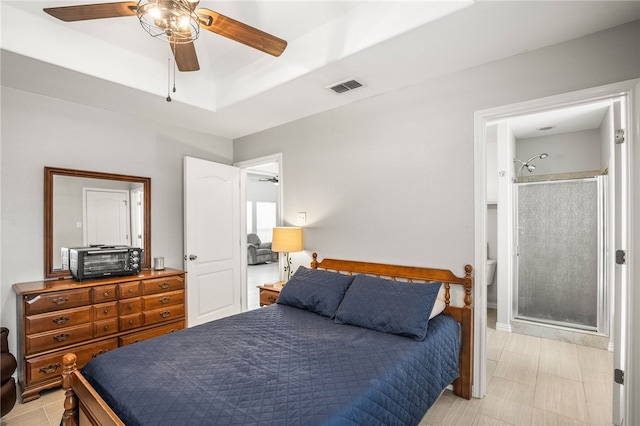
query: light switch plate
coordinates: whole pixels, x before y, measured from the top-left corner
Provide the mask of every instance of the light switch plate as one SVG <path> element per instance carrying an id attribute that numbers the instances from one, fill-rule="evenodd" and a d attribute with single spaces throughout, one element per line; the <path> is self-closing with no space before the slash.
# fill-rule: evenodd
<path id="1" fill-rule="evenodd" d="M 298 218 L 297 222 L 299 226 L 302 226 L 306 224 L 306 212 L 298 212 L 297 214 L 297 218 Z"/>

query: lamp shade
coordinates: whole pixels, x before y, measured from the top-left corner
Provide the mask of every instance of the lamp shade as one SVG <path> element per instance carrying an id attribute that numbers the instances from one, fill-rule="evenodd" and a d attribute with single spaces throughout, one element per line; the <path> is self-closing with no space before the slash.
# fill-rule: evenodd
<path id="1" fill-rule="evenodd" d="M 300 227 L 273 227 L 272 244 L 272 251 L 286 253 L 302 251 L 304 247 L 303 242 L 303 229 Z"/>

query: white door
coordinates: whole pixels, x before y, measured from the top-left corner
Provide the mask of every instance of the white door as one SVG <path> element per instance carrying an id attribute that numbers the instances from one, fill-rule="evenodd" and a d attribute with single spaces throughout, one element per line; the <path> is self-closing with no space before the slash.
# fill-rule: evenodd
<path id="1" fill-rule="evenodd" d="M 189 327 L 232 315 L 241 312 L 241 307 L 240 204 L 240 169 L 230 166 L 190 157 L 184 157 L 184 203 L 185 269 L 187 273 L 187 318 Z"/>
<path id="2" fill-rule="evenodd" d="M 148 249 L 144 245 L 144 237 L 143 239 L 144 232 L 150 232 L 144 229 L 144 191 L 141 189 L 135 189 L 130 192 L 131 200 L 130 214 L 131 220 L 131 246 L 140 248 L 144 250 Z"/>
<path id="3" fill-rule="evenodd" d="M 95 244 L 118 245 L 130 245 L 129 230 L 129 214 L 128 191 L 116 190 L 104 190 L 88 188 L 84 188 L 83 191 L 85 207 L 84 212 L 84 245 L 87 246 Z"/>
<path id="4" fill-rule="evenodd" d="M 625 139 L 614 142 L 614 160 L 615 210 L 614 251 L 622 250 L 628 254 L 627 228 L 628 222 L 628 172 L 627 168 L 628 142 L 628 135 L 618 135 Z M 616 259 L 614 274 L 614 371 L 627 371 L 626 365 L 627 337 L 627 317 L 628 297 L 627 266 Z M 617 383 L 614 378 L 613 389 L 613 425 L 624 425 L 624 417 L 626 400 L 624 384 Z M 613 104 L 614 130 L 622 129 L 628 134 L 628 130 L 622 116 L 624 106 L 618 101 Z"/>

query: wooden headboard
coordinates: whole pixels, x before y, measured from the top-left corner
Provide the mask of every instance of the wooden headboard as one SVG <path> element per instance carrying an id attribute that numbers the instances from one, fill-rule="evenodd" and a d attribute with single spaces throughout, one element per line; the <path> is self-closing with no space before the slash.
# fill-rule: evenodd
<path id="1" fill-rule="evenodd" d="M 317 253 L 313 253 L 311 268 L 338 272 L 350 275 L 363 274 L 394 280 L 400 280 L 410 282 L 443 282 L 445 290 L 445 308 L 442 314 L 448 314 L 455 318 L 461 325 L 461 344 L 459 364 L 460 376 L 453 384 L 455 394 L 467 399 L 471 399 L 472 389 L 473 367 L 473 317 L 472 294 L 474 280 L 472 275 L 473 267 L 467 264 L 464 268 L 465 273 L 463 277 L 457 276 L 449 270 L 430 268 L 403 266 L 377 263 L 332 259 L 324 259 L 319 262 Z M 464 293 L 463 306 L 455 306 L 451 304 L 451 285 L 461 286 Z"/>

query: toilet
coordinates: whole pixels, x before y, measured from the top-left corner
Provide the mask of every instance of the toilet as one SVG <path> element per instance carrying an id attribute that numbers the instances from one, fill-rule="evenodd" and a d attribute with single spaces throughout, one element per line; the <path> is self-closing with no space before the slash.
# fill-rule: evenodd
<path id="1" fill-rule="evenodd" d="M 495 259 L 487 259 L 486 266 L 486 285 L 492 285 L 494 280 L 496 269 L 497 263 Z"/>

